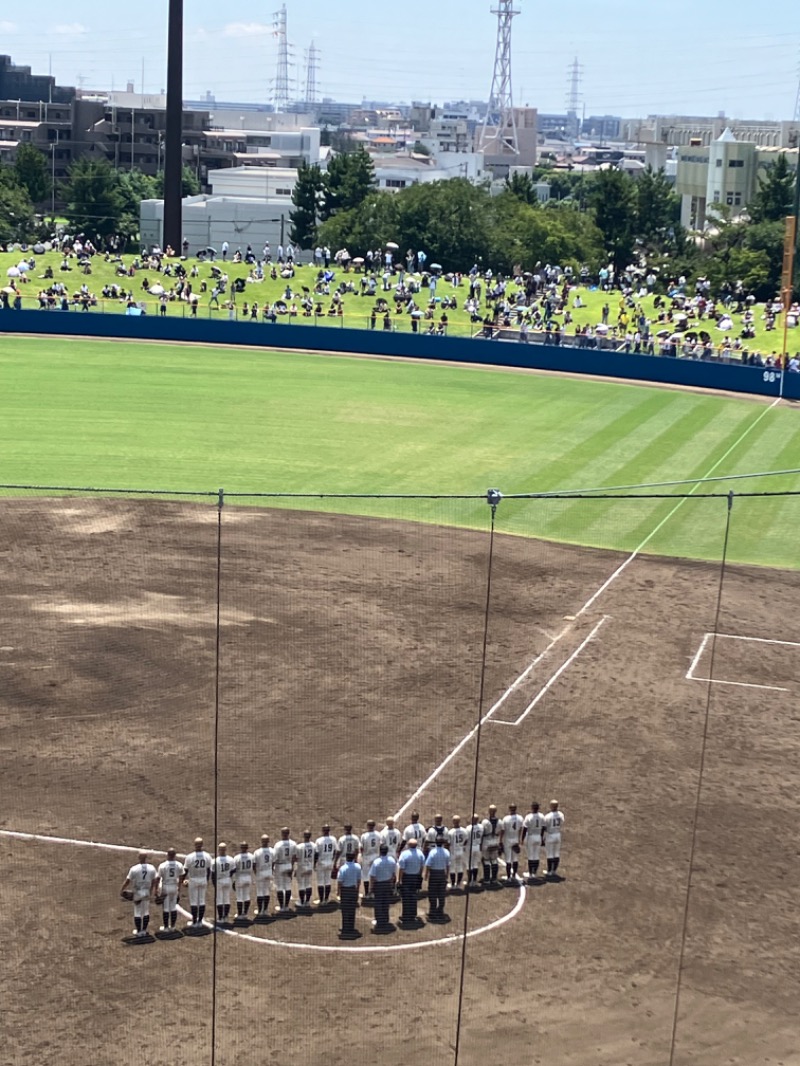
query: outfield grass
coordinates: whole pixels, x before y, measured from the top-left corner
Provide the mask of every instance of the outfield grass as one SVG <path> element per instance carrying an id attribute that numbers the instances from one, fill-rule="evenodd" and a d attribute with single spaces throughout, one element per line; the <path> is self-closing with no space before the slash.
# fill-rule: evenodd
<path id="1" fill-rule="evenodd" d="M 37 291 L 50 283 L 40 277 L 48 264 L 53 268 L 55 281 L 64 281 L 71 292 L 77 292 L 84 282 L 99 299 L 105 284 L 118 284 L 133 293 L 136 302 L 146 302 L 149 314 L 159 314 L 159 302 L 144 291 L 141 284 L 146 276 L 151 284 L 165 280 L 167 289 L 174 279 L 162 279 L 160 275 L 151 271 L 140 271 L 132 278 L 120 278 L 115 275 L 116 266 L 97 256 L 92 260 L 92 275 L 84 276 L 76 267 L 69 273 L 61 273 L 59 269 L 62 259 L 60 253 L 53 252 L 38 256 L 30 282 L 20 285 L 24 308 L 38 308 Z M 369 314 L 375 300 L 349 293 L 344 299 L 344 313 L 342 317 L 296 318 L 280 318 L 283 323 L 293 322 L 331 327 L 367 328 Z M 574 334 L 574 324 L 595 326 L 600 322 L 603 303 L 608 302 L 610 309 L 609 324 L 616 324 L 620 308 L 620 293 L 609 294 L 581 287 L 580 292 L 585 308 L 569 308 L 575 322 L 567 327 L 567 335 Z M 456 294 L 460 307 L 448 311 L 448 334 L 452 336 L 471 336 L 480 329 L 480 324 L 473 324 L 462 306 L 467 294 L 466 284 L 457 289 L 442 279 L 436 292 L 439 297 Z M 248 285 L 244 293 L 236 297 L 237 314 L 241 320 L 243 304 L 257 302 L 260 308 L 283 297 L 287 282 L 279 278 L 274 281 L 267 277 L 263 282 Z M 749 350 L 768 354 L 781 351 L 783 342 L 782 328 L 767 332 L 762 316 L 763 305 L 756 306 L 756 338 L 745 343 Z M 226 310 L 209 306 L 211 287 L 211 265 L 199 264 L 200 276 L 192 281 L 194 290 L 199 291 L 201 280 L 208 282 L 208 291 L 201 298 L 198 310 L 199 317 L 226 318 Z M 300 292 L 303 284 L 313 291 L 316 269 L 307 264 L 298 268 L 296 278 L 291 281 L 293 291 Z M 6 285 L 6 270 L 20 261 L 21 253 L 0 253 L 0 286 Z M 125 313 L 126 301 L 108 300 L 88 313 Z M 247 277 L 250 268 L 243 264 L 223 264 L 218 261 L 217 265 L 224 268 L 231 280 Z M 189 316 L 190 309 L 185 302 L 175 301 L 166 305 L 169 316 Z M 708 330 L 718 346 L 726 336 L 707 322 L 697 323 L 697 328 Z M 646 314 L 654 322 L 658 319 L 651 296 L 640 300 Z M 410 331 L 410 320 L 407 315 L 393 316 L 395 328 Z M 352 279 L 358 290 L 361 275 L 353 273 L 346 275 L 337 269 L 336 282 L 345 277 Z M 796 330 L 789 334 L 789 351 L 800 346 L 800 338 L 795 342 Z M 428 298 L 428 290 L 422 290 L 417 301 L 424 307 Z M 125 265 L 131 265 L 135 256 L 124 256 Z M 322 297 L 323 308 L 327 310 L 331 299 Z M 741 331 L 735 315 L 735 336 Z M 391 293 L 383 293 L 379 291 L 392 304 Z M 419 327 L 424 331 L 428 324 L 423 322 Z M 259 320 L 259 328 L 266 328 Z"/>
<path id="2" fill-rule="evenodd" d="M 482 493 L 495 486 L 508 493 L 633 484 L 709 475 L 737 474 L 794 467 L 800 452 L 798 412 L 744 400 L 671 390 L 500 371 L 206 347 L 4 337 L 0 351 L 0 442 L 2 483 L 301 493 Z M 509 532 L 629 550 L 636 548 L 676 506 L 676 500 L 502 503 L 499 526 Z M 794 537 L 800 510 L 793 497 L 736 503 L 731 541 L 732 558 L 772 565 L 797 566 Z M 721 549 L 725 501 L 692 501 L 680 506 L 645 548 L 659 554 L 715 558 Z M 484 527 L 489 517 L 484 501 L 304 500 L 281 505 Z M 773 488 L 800 490 L 800 476 L 714 486 L 716 491 Z"/>

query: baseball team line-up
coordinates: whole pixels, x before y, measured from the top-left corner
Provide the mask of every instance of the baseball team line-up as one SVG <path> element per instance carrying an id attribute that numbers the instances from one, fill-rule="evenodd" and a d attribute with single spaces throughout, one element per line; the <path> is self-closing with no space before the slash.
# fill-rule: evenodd
<path id="1" fill-rule="evenodd" d="M 373 930 L 390 931 L 389 906 L 398 893 L 402 902 L 401 926 L 423 925 L 416 909 L 423 882 L 427 885 L 429 905 L 428 922 L 447 921 L 445 902 L 447 891 L 477 891 L 500 884 L 500 861 L 505 869 L 503 881 L 514 886 L 527 878 L 529 884 L 539 879 L 540 853 L 544 847 L 546 860 L 545 879 L 558 876 L 564 815 L 555 799 L 545 815 L 535 801 L 527 815 L 520 815 L 515 804 L 508 805 L 508 814 L 500 818 L 493 804 L 483 820 L 475 813 L 465 828 L 459 816 L 453 816 L 449 827 L 438 813 L 429 828 L 420 822 L 418 811 L 411 812 L 411 822 L 401 831 L 390 817 L 380 831 L 371 818 L 360 837 L 347 822 L 341 837 L 332 836 L 329 824 L 322 825 L 322 835 L 313 841 L 311 830 L 304 830 L 302 842 L 293 841 L 289 827 L 284 827 L 273 846 L 267 833 L 261 836 L 261 845 L 252 853 L 246 840 L 232 857 L 225 843 L 219 843 L 215 859 L 205 850 L 202 837 L 195 838 L 194 849 L 179 861 L 175 847 L 167 850 L 167 859 L 156 868 L 144 850 L 128 872 L 120 893 L 134 905 L 134 938 L 148 937 L 151 901 L 163 908 L 162 935 L 177 935 L 177 918 L 181 887 L 187 887 L 191 920 L 186 932 L 199 933 L 208 927 L 204 925 L 208 885 L 213 883 L 217 922 L 229 923 L 233 894 L 236 904 L 235 923 L 249 924 L 251 904 L 255 895 L 255 921 L 269 921 L 273 889 L 277 900 L 276 916 L 291 914 L 293 880 L 297 882 L 298 898 L 297 910 L 340 905 L 342 917 L 341 938 L 356 937 L 355 913 L 360 900 L 374 903 Z M 524 848 L 528 870 L 520 876 L 520 859 Z M 312 903 L 312 880 L 316 880 L 318 898 Z M 337 900 L 331 900 L 332 884 L 337 883 Z"/>

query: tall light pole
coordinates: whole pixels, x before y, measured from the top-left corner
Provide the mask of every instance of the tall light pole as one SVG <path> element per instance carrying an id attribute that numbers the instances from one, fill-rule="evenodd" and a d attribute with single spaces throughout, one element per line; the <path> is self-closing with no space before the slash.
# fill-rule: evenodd
<path id="1" fill-rule="evenodd" d="M 164 200 L 163 247 L 170 245 L 179 255 L 182 243 L 182 160 L 183 84 L 183 0 L 169 0 L 166 132 L 164 176 Z"/>

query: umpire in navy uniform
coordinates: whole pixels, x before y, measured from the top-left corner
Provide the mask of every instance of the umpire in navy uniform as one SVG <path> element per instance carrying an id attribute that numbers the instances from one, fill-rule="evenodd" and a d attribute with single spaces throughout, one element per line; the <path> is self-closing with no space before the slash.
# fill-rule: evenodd
<path id="1" fill-rule="evenodd" d="M 413 838 L 408 841 L 407 849 L 403 851 L 398 861 L 398 873 L 399 885 L 402 902 L 401 924 L 415 925 L 418 920 L 417 910 L 418 902 L 418 895 L 422 882 L 422 873 L 425 860 L 422 852 L 418 847 L 418 841 Z"/>
<path id="2" fill-rule="evenodd" d="M 445 919 L 445 896 L 450 864 L 450 853 L 444 846 L 445 838 L 441 836 L 436 839 L 434 847 L 430 850 L 425 860 L 425 876 L 428 884 L 429 906 L 429 920 L 436 921 L 441 921 Z"/>
<path id="3" fill-rule="evenodd" d="M 358 901 L 359 888 L 362 876 L 362 869 L 360 864 L 354 860 L 355 852 L 347 850 L 345 862 L 340 867 L 337 878 L 337 887 L 342 916 L 342 927 L 339 934 L 341 938 L 352 939 L 360 935 L 355 927 L 355 918 Z"/>
<path id="4" fill-rule="evenodd" d="M 397 873 L 397 863 L 394 857 L 390 856 L 388 844 L 381 843 L 379 857 L 372 862 L 369 872 L 369 891 L 374 898 L 375 916 L 372 927 L 378 930 L 385 930 L 390 926 L 389 915 L 389 909 Z"/>

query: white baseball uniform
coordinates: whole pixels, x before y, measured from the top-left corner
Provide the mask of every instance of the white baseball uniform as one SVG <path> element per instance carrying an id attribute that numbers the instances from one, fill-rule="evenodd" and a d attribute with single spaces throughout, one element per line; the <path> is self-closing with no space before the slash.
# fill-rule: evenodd
<path id="1" fill-rule="evenodd" d="M 483 826 L 481 821 L 474 825 L 471 824 L 467 829 L 468 836 L 467 853 L 467 863 L 470 869 L 476 871 L 479 869 L 483 834 Z"/>
<path id="2" fill-rule="evenodd" d="M 468 831 L 459 825 L 458 827 L 452 827 L 449 831 L 449 841 L 448 846 L 451 856 L 451 861 L 450 872 L 453 874 L 463 874 L 466 869 L 467 848 L 469 837 Z"/>
<path id="3" fill-rule="evenodd" d="M 184 862 L 188 883 L 190 907 L 205 906 L 207 886 L 212 866 L 212 859 L 210 853 L 203 851 L 195 851 L 186 856 Z"/>
<path id="4" fill-rule="evenodd" d="M 163 895 L 163 910 L 165 914 L 175 912 L 177 909 L 180 883 L 186 874 L 185 866 L 176 859 L 170 860 L 168 859 L 160 864 L 157 871 L 159 890 Z"/>
<path id="5" fill-rule="evenodd" d="M 496 818 L 494 820 L 487 818 L 482 822 L 483 832 L 481 840 L 481 851 L 484 861 L 491 863 L 497 863 L 499 856 L 499 851 L 500 833 L 502 826 L 500 819 Z"/>
<path id="6" fill-rule="evenodd" d="M 296 878 L 299 890 L 303 891 L 310 890 L 312 886 L 312 875 L 314 867 L 315 855 L 315 845 L 311 840 L 306 841 L 304 840 L 297 845 L 297 853 Z"/>
<path id="7" fill-rule="evenodd" d="M 408 825 L 403 832 L 403 840 L 405 844 L 411 839 L 416 839 L 419 843 L 421 847 L 426 838 L 426 829 L 421 822 L 415 822 Z"/>
<path id="8" fill-rule="evenodd" d="M 507 866 L 514 862 L 519 862 L 519 855 L 513 851 L 514 845 L 519 845 L 524 825 L 524 819 L 518 814 L 509 814 L 504 817 L 502 821 L 503 833 L 503 842 L 504 860 Z"/>
<path id="9" fill-rule="evenodd" d="M 318 837 L 314 844 L 316 859 L 316 878 L 318 887 L 323 888 L 332 884 L 332 872 L 335 860 L 337 848 L 336 838 L 329 834 Z"/>
<path id="10" fill-rule="evenodd" d="M 237 903 L 249 903 L 251 898 L 254 867 L 254 855 L 248 851 L 238 853 L 233 860 L 233 865 L 236 899 Z"/>
<path id="11" fill-rule="evenodd" d="M 525 842 L 526 851 L 528 860 L 534 862 L 538 862 L 540 853 L 542 831 L 544 827 L 545 823 L 544 815 L 540 812 L 531 812 L 525 816 L 524 827 L 526 831 Z"/>
<path id="12" fill-rule="evenodd" d="M 134 917 L 141 918 L 149 915 L 149 907 L 151 890 L 157 875 L 156 868 L 150 863 L 140 863 L 131 867 L 126 877 L 133 893 L 134 909 Z"/>
<path id="13" fill-rule="evenodd" d="M 379 833 L 375 830 L 369 830 L 362 834 L 360 842 L 361 850 L 361 859 L 362 871 L 366 876 L 364 881 L 369 881 L 368 874 L 373 862 L 379 857 L 380 852 L 381 838 Z"/>
<path id="14" fill-rule="evenodd" d="M 233 866 L 233 860 L 229 855 L 215 857 L 212 867 L 212 876 L 214 880 L 216 889 L 216 906 L 230 906 L 231 897 Z"/>
<path id="15" fill-rule="evenodd" d="M 401 848 L 403 840 L 402 835 L 398 829 L 394 828 L 390 828 L 387 826 L 380 831 L 381 842 L 386 844 L 392 857 L 397 858 Z"/>
<path id="16" fill-rule="evenodd" d="M 560 858 L 561 836 L 565 819 L 563 813 L 559 810 L 549 812 L 544 818 L 545 840 L 545 852 L 548 859 Z"/>
<path id="17" fill-rule="evenodd" d="M 273 849 L 268 846 L 257 848 L 253 855 L 256 881 L 256 897 L 266 897 L 271 895 L 271 886 L 273 874 Z"/>
<path id="18" fill-rule="evenodd" d="M 297 843 L 290 839 L 278 841 L 273 850 L 273 875 L 276 892 L 291 892 L 292 884 L 292 873 L 297 854 Z"/>
<path id="19" fill-rule="evenodd" d="M 356 861 L 360 850 L 360 838 L 351 832 L 343 835 L 339 838 L 337 843 L 336 862 L 337 866 L 341 865 L 347 858 L 349 851 L 351 860 Z"/>
<path id="20" fill-rule="evenodd" d="M 443 846 L 449 848 L 449 836 L 450 832 L 448 828 L 442 824 L 438 825 L 433 824 L 428 828 L 425 840 L 427 850 L 435 844 L 438 837 L 443 837 L 445 842 Z"/>

